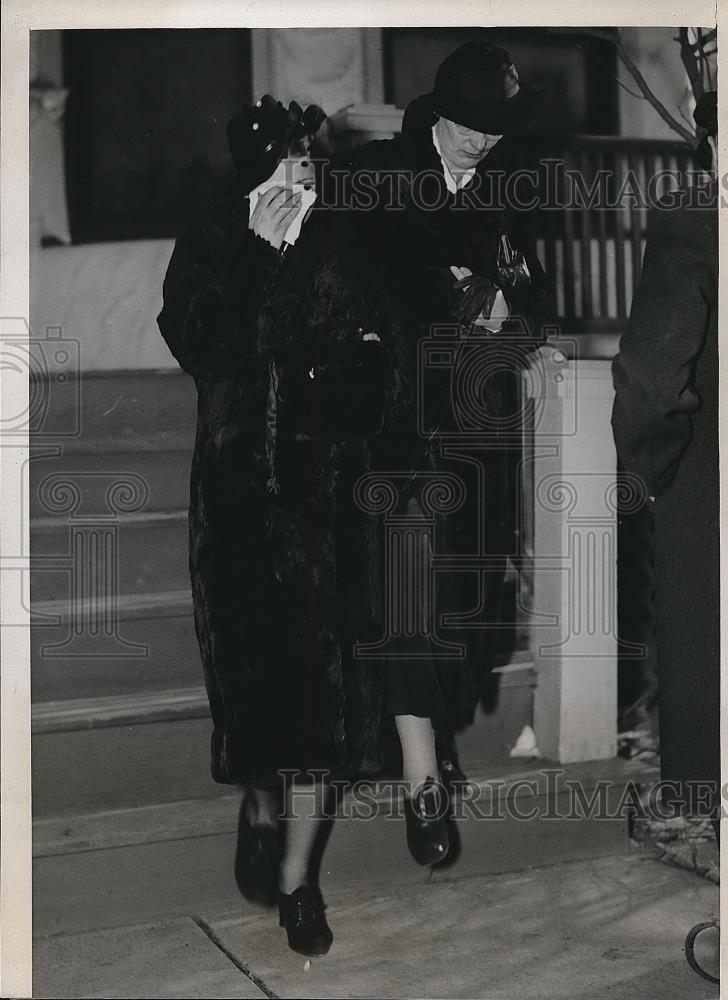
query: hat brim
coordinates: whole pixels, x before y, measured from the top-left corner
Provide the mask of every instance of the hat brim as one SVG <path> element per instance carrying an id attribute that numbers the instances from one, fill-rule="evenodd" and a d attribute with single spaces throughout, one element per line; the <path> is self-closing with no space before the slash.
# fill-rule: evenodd
<path id="1" fill-rule="evenodd" d="M 486 134 L 500 135 L 518 131 L 528 126 L 536 117 L 545 100 L 545 91 L 536 85 L 525 85 L 520 87 L 518 93 L 510 98 L 505 98 L 497 102 L 485 103 L 447 96 L 434 91 L 421 96 L 421 100 L 426 101 L 434 111 L 453 122 Z"/>

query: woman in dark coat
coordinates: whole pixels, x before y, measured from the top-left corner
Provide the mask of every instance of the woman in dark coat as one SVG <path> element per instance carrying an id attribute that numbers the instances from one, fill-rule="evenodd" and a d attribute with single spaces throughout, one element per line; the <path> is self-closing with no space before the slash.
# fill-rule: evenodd
<path id="1" fill-rule="evenodd" d="M 383 735 L 387 712 L 388 685 L 383 661 L 357 661 L 353 644 L 380 638 L 383 561 L 377 520 L 355 502 L 355 483 L 372 469 L 371 446 L 364 434 L 331 440 L 330 427 L 322 439 L 292 440 L 283 432 L 285 408 L 271 434 L 271 360 L 291 357 L 302 345 L 353 344 L 369 353 L 381 348 L 392 358 L 392 385 L 382 438 L 391 438 L 403 397 L 405 361 L 399 324 L 382 279 L 348 236 L 343 214 L 314 210 L 294 245 L 281 254 L 276 248 L 290 218 L 281 190 L 268 202 L 282 220 L 261 236 L 244 192 L 272 170 L 286 143 L 285 133 L 277 139 L 281 112 L 264 97 L 261 109 L 247 109 L 231 130 L 231 146 L 241 128 L 258 131 L 257 151 L 273 145 L 267 165 L 238 151 L 239 196 L 222 206 L 213 225 L 180 236 L 167 272 L 159 328 L 180 365 L 194 377 L 198 394 L 198 423 L 191 475 L 189 534 L 194 615 L 213 720 L 212 765 L 214 780 L 247 786 L 241 809 L 235 876 L 245 896 L 270 904 L 276 896 L 292 947 L 306 954 L 322 954 L 332 943 L 319 894 L 309 885 L 311 850 L 323 807 L 321 787 L 313 789 L 318 801 L 314 816 L 297 816 L 287 823 L 285 852 L 278 839 L 278 776 L 292 770 L 350 776 L 378 774 L 384 764 Z M 414 459 L 404 450 L 400 458 L 409 467 Z"/>
<path id="2" fill-rule="evenodd" d="M 212 749 L 213 775 L 217 781 L 261 786 L 283 770 L 322 770 L 331 775 L 376 775 L 385 764 L 384 737 L 388 717 L 394 716 L 402 747 L 405 777 L 418 792 L 406 797 L 408 844 L 419 863 L 436 863 L 447 854 L 447 830 L 430 796 L 437 772 L 432 721 L 455 730 L 472 721 L 486 664 L 482 656 L 467 655 L 441 663 L 432 651 L 418 663 L 399 663 L 396 648 L 375 659 L 356 656 L 356 643 L 374 644 L 384 636 L 388 578 L 380 519 L 361 502 L 355 487 L 367 474 L 402 475 L 414 485 L 399 498 L 406 511 L 414 500 L 416 520 L 423 481 L 454 469 L 439 456 L 438 435 L 448 418 L 449 376 L 425 407 L 435 433 L 420 436 L 417 423 L 417 340 L 439 318 L 467 331 L 490 319 L 497 298 L 507 298 L 531 324 L 514 339 L 517 359 L 541 342 L 539 299 L 542 273 L 535 258 L 528 257 L 533 293 L 507 288 L 510 273 L 498 271 L 496 258 L 502 227 L 501 213 L 490 211 L 491 226 L 464 225 L 460 209 L 443 213 L 433 232 L 413 205 L 397 237 L 404 256 L 395 261 L 382 243 L 390 234 L 345 212 L 314 209 L 295 244 L 281 256 L 247 225 L 245 198 L 223 212 L 217 225 L 179 239 L 166 279 L 160 329 L 180 364 L 194 376 L 198 391 L 198 428 L 191 482 L 190 560 L 196 623 L 214 724 Z M 392 356 L 393 389 L 380 435 L 294 441 L 280 433 L 272 435 L 270 361 L 303 344 L 375 340 Z M 328 948 L 331 939 L 319 897 L 304 890 L 314 826 L 299 817 L 288 825 L 286 849 L 280 869 L 281 913 L 292 947 L 312 955 Z M 497 556 L 513 551 L 515 482 L 495 456 L 486 468 L 485 520 Z M 433 543 L 436 555 L 468 551 L 475 529 L 461 510 L 438 516 Z M 254 818 L 240 825 L 247 839 L 237 871 L 249 891 L 252 871 L 265 870 L 265 855 L 276 856 L 274 841 L 254 832 Z M 466 590 L 455 572 L 437 574 L 442 611 L 456 611 Z M 490 415 L 496 417 L 512 404 L 513 379 L 496 378 L 489 390 Z M 259 790 L 251 798 L 273 827 L 275 813 Z M 500 590 L 496 571 L 485 614 L 493 613 Z M 463 639 L 462 629 L 449 628 L 448 641 Z M 325 196 L 327 184 L 319 175 L 316 188 Z M 426 306 L 414 303 L 415 285 Z M 504 284 L 502 293 L 486 275 Z M 404 272 L 406 297 L 398 281 Z M 422 609 L 432 622 L 434 609 Z"/>
<path id="3" fill-rule="evenodd" d="M 518 434 L 521 427 L 520 379 L 528 354 L 543 345 L 545 326 L 554 315 L 550 288 L 527 232 L 527 214 L 506 200 L 504 183 L 511 166 L 509 137 L 532 121 L 544 96 L 536 86 L 521 86 L 508 53 L 496 46 L 469 42 L 450 55 L 437 70 L 433 92 L 413 100 L 404 112 L 401 134 L 390 140 L 378 140 L 333 157 L 323 199 L 351 210 L 358 244 L 372 248 L 402 323 L 408 356 L 408 372 L 417 396 L 417 411 L 405 412 L 397 438 L 424 469 L 456 477 L 464 486 L 465 501 L 459 510 L 437 518 L 435 554 L 480 557 L 486 567 L 475 573 L 438 574 L 437 613 L 459 612 L 459 633 L 442 637 L 465 642 L 467 669 L 444 660 L 437 668 L 439 687 L 459 702 L 456 712 L 450 704 L 437 731 L 450 734 L 469 721 L 486 673 L 494 666 L 507 560 L 518 552 Z M 403 468 L 403 454 L 385 456 L 387 442 L 378 442 L 379 461 Z M 420 759 L 418 778 L 435 765 L 432 746 Z M 438 360 L 452 347 L 448 364 Z M 420 731 L 423 746 L 428 739 L 426 729 Z"/>
<path id="4" fill-rule="evenodd" d="M 710 186 L 693 192 L 693 204 L 677 208 L 670 204 L 653 208 L 649 220 L 643 274 L 613 368 L 616 393 L 612 421 L 617 449 L 625 469 L 641 478 L 652 501 L 654 515 L 656 636 L 658 661 L 661 773 L 667 786 L 663 799 L 684 815 L 715 815 L 720 805 L 720 715 L 718 361 L 718 185 L 715 176 Z M 714 92 L 697 105 L 696 121 L 707 127 L 715 151 L 717 116 Z M 709 138 L 701 145 L 710 162 Z"/>
<path id="5" fill-rule="evenodd" d="M 351 658 L 353 641 L 370 633 L 371 519 L 354 504 L 354 482 L 369 469 L 368 440 L 291 440 L 271 426 L 271 361 L 297 345 L 338 338 L 397 356 L 397 325 L 379 280 L 343 240 L 339 215 L 314 209 L 293 246 L 281 243 L 298 205 L 287 187 L 273 187 L 250 214 L 248 192 L 267 178 L 298 141 L 305 152 L 321 120 L 292 103 L 288 112 L 268 95 L 253 108 L 246 109 L 229 124 L 228 132 L 240 179 L 210 226 L 189 231 L 177 240 L 164 283 L 164 304 L 157 323 L 180 366 L 194 377 L 198 395 L 197 433 L 191 471 L 189 533 L 194 616 L 213 721 L 212 772 L 216 781 L 247 786 L 241 809 L 236 866 L 237 881 L 246 897 L 271 905 L 277 899 L 291 947 L 306 954 L 323 954 L 332 943 L 319 894 L 309 885 L 311 850 L 323 806 L 321 786 L 316 788 L 317 814 L 287 823 L 285 852 L 278 835 L 280 773 L 293 770 L 352 775 L 381 769 L 382 664 L 359 670 Z M 368 346 L 364 334 L 378 337 Z"/>

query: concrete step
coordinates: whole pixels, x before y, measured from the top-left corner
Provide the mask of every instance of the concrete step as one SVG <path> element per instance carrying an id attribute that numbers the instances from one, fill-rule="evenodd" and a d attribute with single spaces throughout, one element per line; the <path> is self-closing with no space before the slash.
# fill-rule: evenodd
<path id="1" fill-rule="evenodd" d="M 40 384 L 37 388 L 38 397 L 49 400 L 49 411 L 38 432 L 31 435 L 31 446 L 38 451 L 50 445 L 60 446 L 65 454 L 99 450 L 112 451 L 158 450 L 168 448 L 192 449 L 196 417 L 196 392 L 193 378 L 180 370 L 101 372 L 82 375 L 69 373 L 61 385 L 53 374 L 50 385 Z"/>
<path id="2" fill-rule="evenodd" d="M 209 771 L 209 744 L 211 728 L 207 700 L 198 675 L 197 686 L 158 691 L 141 689 L 116 697 L 104 692 L 95 697 L 39 702 L 33 706 L 33 800 L 36 816 L 46 818 L 61 814 L 147 806 L 183 799 L 216 797 L 222 789 L 212 782 Z M 532 670 L 528 666 L 502 675 L 499 709 L 489 715 L 480 710 L 472 726 L 458 737 L 462 765 L 472 774 L 506 759 L 522 728 L 532 717 Z"/>
<path id="3" fill-rule="evenodd" d="M 68 601 L 80 583 L 84 588 L 97 586 L 97 576 L 108 589 L 104 592 L 118 595 L 175 591 L 189 588 L 188 547 L 188 523 L 186 510 L 166 512 L 124 514 L 110 523 L 93 517 L 85 523 L 79 518 L 52 517 L 34 520 L 31 532 L 31 602 Z M 79 560 L 90 576 L 88 581 L 79 581 Z"/>
<path id="4" fill-rule="evenodd" d="M 124 512 L 128 512 L 130 501 L 134 512 L 174 511 L 187 509 L 189 501 L 189 485 L 192 444 L 191 440 L 182 448 L 142 448 L 140 439 L 133 442 L 117 441 L 115 451 L 108 450 L 108 442 L 84 440 L 87 449 L 48 454 L 41 448 L 31 448 L 31 460 L 29 472 L 29 506 L 32 524 L 38 519 L 53 518 L 67 523 L 71 514 L 76 518 L 115 514 L 119 503 Z"/>
<path id="5" fill-rule="evenodd" d="M 184 711 L 195 713 L 195 707 L 187 705 L 179 718 L 167 718 L 145 722 L 128 720 L 127 724 L 82 727 L 82 715 L 72 720 L 73 728 L 65 730 L 49 729 L 34 733 L 32 737 L 33 778 L 32 782 L 34 815 L 39 819 L 57 815 L 132 808 L 195 798 L 214 798 L 224 791 L 212 781 L 209 768 L 209 746 L 211 726 L 207 713 L 198 717 L 184 717 Z"/>
<path id="6" fill-rule="evenodd" d="M 39 602 L 33 605 L 33 624 L 30 631 L 32 696 L 34 704 L 64 700 L 124 697 L 144 693 L 151 698 L 163 690 L 200 686 L 202 676 L 198 644 L 195 636 L 189 588 L 174 592 L 128 595 L 119 598 L 116 605 L 117 623 L 110 635 L 100 628 L 93 635 L 88 629 L 81 642 L 74 635 L 70 604 L 63 601 Z M 99 623 L 105 618 L 104 602 L 98 602 L 85 612 Z"/>

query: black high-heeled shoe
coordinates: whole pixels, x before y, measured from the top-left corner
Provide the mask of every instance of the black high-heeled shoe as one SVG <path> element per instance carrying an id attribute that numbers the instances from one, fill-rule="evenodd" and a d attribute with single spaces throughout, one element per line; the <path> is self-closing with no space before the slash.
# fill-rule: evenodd
<path id="1" fill-rule="evenodd" d="M 435 865 L 445 860 L 449 850 L 449 840 L 447 824 L 449 814 L 447 791 L 430 776 L 412 797 L 405 794 L 405 813 L 408 847 L 413 858 L 420 865 Z"/>
<path id="2" fill-rule="evenodd" d="M 312 957 L 322 956 L 328 952 L 333 940 L 333 935 L 326 921 L 323 900 L 319 891 L 305 885 L 295 890 L 291 895 L 279 893 L 279 924 L 286 929 L 289 946 L 297 953 Z"/>
<path id="3" fill-rule="evenodd" d="M 257 818 L 257 804 L 252 796 L 243 795 L 239 811 L 236 850 L 234 866 L 235 881 L 242 896 L 250 902 L 269 908 L 275 905 L 278 895 L 278 875 L 283 849 L 282 839 L 279 829 L 268 824 L 260 825 L 255 822 Z M 250 814 L 251 807 L 255 814 L 252 820 Z"/>

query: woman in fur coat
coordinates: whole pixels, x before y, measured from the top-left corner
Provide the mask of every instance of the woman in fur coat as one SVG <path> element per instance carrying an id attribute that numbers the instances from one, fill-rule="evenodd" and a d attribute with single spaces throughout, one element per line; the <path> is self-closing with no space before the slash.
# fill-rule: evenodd
<path id="1" fill-rule="evenodd" d="M 292 105 L 288 112 L 269 96 L 234 119 L 227 130 L 240 181 L 212 224 L 179 237 L 165 279 L 159 328 L 181 367 L 194 377 L 198 395 L 197 433 L 191 473 L 189 531 L 194 616 L 213 721 L 212 770 L 216 781 L 243 785 L 235 874 L 244 896 L 266 904 L 277 902 L 291 947 L 309 956 L 326 952 L 332 941 L 312 869 L 312 849 L 324 809 L 325 789 L 320 781 L 303 793 L 307 812 L 315 795 L 316 809 L 286 821 L 284 839 L 279 833 L 281 774 L 292 771 L 324 772 L 329 776 L 374 775 L 383 769 L 388 690 L 385 663 L 355 659 L 354 644 L 380 638 L 384 564 L 378 521 L 355 501 L 355 484 L 373 468 L 368 435 L 352 432 L 295 437 L 286 430 L 286 409 L 277 402 L 271 367 L 284 359 L 294 369 L 326 355 L 379 358 L 374 367 L 363 364 L 384 403 L 382 437 L 389 436 L 406 397 L 401 329 L 380 274 L 367 263 L 367 250 L 352 243 L 343 214 L 312 209 L 294 243 L 283 243 L 300 205 L 286 184 L 270 187 L 251 212 L 249 192 L 282 164 L 297 171 L 297 181 L 316 182 L 303 156 L 321 119 Z M 444 856 L 442 816 L 433 823 L 420 822 L 420 860 L 425 864 Z M 346 425 L 352 400 L 344 400 L 337 417 Z M 409 797 L 408 831 L 417 821 Z M 382 358 L 387 359 L 385 387 L 381 377 Z"/>
<path id="2" fill-rule="evenodd" d="M 278 840 L 275 798 L 264 790 L 273 777 L 292 769 L 352 777 L 382 772 L 387 725 L 394 719 L 411 794 L 405 797 L 408 845 L 419 863 L 436 864 L 447 855 L 449 833 L 438 805 L 433 723 L 453 731 L 471 722 L 488 665 L 482 638 L 497 612 L 503 573 L 515 530 L 515 478 L 499 442 L 484 472 L 484 494 L 436 517 L 428 555 L 471 554 L 481 515 L 498 566 L 486 575 L 483 601 L 468 629 L 438 627 L 441 611 L 473 610 L 470 574 L 438 572 L 435 608 L 417 597 L 426 653 L 415 660 L 394 639 L 379 658 L 357 656 L 357 647 L 386 639 L 389 572 L 385 557 L 383 520 L 362 502 L 357 487 L 371 475 L 401 483 L 398 514 L 422 526 L 427 484 L 459 479 L 466 493 L 478 481 L 471 462 L 454 463 L 440 454 L 439 441 L 452 418 L 448 373 L 425 402 L 425 432 L 418 425 L 418 342 L 438 320 L 495 343 L 494 333 L 507 340 L 517 361 L 541 342 L 541 270 L 534 256 L 515 255 L 516 267 L 497 270 L 504 220 L 498 211 L 483 212 L 477 221 L 452 202 L 438 217 L 424 215 L 413 200 L 392 231 L 377 212 L 357 220 L 348 205 L 313 209 L 294 245 L 279 252 L 293 206 L 284 188 L 252 211 L 243 195 L 224 208 L 216 224 L 178 239 L 165 282 L 160 330 L 181 365 L 194 376 L 198 392 L 198 427 L 191 481 L 190 560 L 195 618 L 213 719 L 212 762 L 214 779 L 255 788 L 243 801 L 235 869 L 244 894 L 273 900 L 276 888 L 291 947 L 309 955 L 327 951 L 332 939 L 309 868 L 317 816 L 286 822 L 285 851 Z M 334 343 L 385 349 L 392 362 L 391 390 L 381 433 L 339 437 L 283 434 L 285 407 L 277 412 L 271 362 L 287 357 L 300 368 L 304 346 Z M 497 421 L 514 406 L 514 377 L 494 376 L 487 385 L 489 416 Z M 243 116 L 244 128 L 258 133 L 258 150 L 283 155 L 265 115 L 252 109 Z M 421 154 L 428 144 L 410 113 L 402 143 L 394 140 L 390 149 Z M 252 179 L 236 157 L 244 194 L 263 178 Z M 328 175 L 317 175 L 320 203 L 326 203 Z M 428 165 L 444 171 L 430 140 Z M 507 318 L 514 306 L 528 324 Z M 356 171 L 356 162 L 339 161 L 332 165 Z M 484 160 L 490 147 L 481 143 L 477 159 Z"/>

